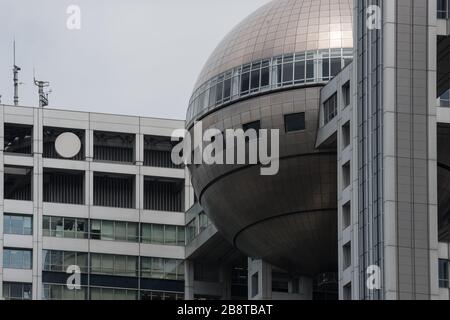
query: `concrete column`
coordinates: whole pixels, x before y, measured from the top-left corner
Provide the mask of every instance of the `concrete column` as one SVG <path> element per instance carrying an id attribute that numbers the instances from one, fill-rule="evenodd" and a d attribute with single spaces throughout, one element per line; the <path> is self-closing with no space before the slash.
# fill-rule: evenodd
<path id="1" fill-rule="evenodd" d="M 249 300 L 268 300 L 272 299 L 272 266 L 268 263 L 260 259 L 256 259 L 248 258 L 248 292 Z"/>
<path id="2" fill-rule="evenodd" d="M 194 300 L 194 262 L 190 260 L 185 260 L 185 300 Z"/>

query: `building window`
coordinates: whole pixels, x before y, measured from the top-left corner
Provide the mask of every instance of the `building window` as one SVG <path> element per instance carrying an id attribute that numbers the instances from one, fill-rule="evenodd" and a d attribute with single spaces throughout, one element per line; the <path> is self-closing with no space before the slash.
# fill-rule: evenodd
<path id="1" fill-rule="evenodd" d="M 94 131 L 94 159 L 100 161 L 134 163 L 135 134 L 118 133 L 108 132 Z"/>
<path id="2" fill-rule="evenodd" d="M 437 18 L 440 19 L 449 19 L 450 17 L 450 1 L 448 0 L 437 0 Z"/>
<path id="3" fill-rule="evenodd" d="M 351 138 L 350 121 L 349 121 L 342 126 L 342 148 L 343 150 L 350 145 Z"/>
<path id="4" fill-rule="evenodd" d="M 343 291 L 343 300 L 352 300 L 352 290 L 351 283 L 344 286 Z"/>
<path id="5" fill-rule="evenodd" d="M 144 209 L 147 210 L 174 212 L 184 212 L 184 180 L 178 179 L 171 179 L 156 177 L 145 177 L 144 182 Z"/>
<path id="6" fill-rule="evenodd" d="M 206 229 L 211 225 L 211 222 L 206 214 L 207 213 L 202 212 L 198 215 L 199 223 L 199 233 L 203 232 Z"/>
<path id="7" fill-rule="evenodd" d="M 153 291 L 141 290 L 140 295 L 140 299 L 143 300 L 151 300 L 158 301 L 165 300 L 165 301 L 172 300 L 170 301 L 177 300 L 184 300 L 184 293 L 169 292 Z"/>
<path id="8" fill-rule="evenodd" d="M 131 300 L 138 300 L 138 291 L 131 289 L 114 288 L 110 288 L 90 287 L 90 299 L 95 301 L 104 300 L 118 300 L 122 301 Z"/>
<path id="9" fill-rule="evenodd" d="M 342 219 L 343 227 L 343 231 L 351 225 L 351 203 L 349 202 L 342 206 L 342 213 L 343 221 Z"/>
<path id="10" fill-rule="evenodd" d="M 351 244 L 349 243 L 343 246 L 343 269 L 345 270 L 350 267 L 352 262 L 351 255 Z"/>
<path id="11" fill-rule="evenodd" d="M 95 274 L 100 274 L 120 276 L 130 277 L 134 277 L 138 276 L 138 258 L 134 256 L 115 255 L 91 253 L 91 272 Z"/>
<path id="12" fill-rule="evenodd" d="M 141 234 L 142 234 L 141 242 L 151 244 L 171 245 L 178 246 L 185 246 L 185 227 L 183 226 L 166 225 L 150 224 L 142 224 L 141 228 L 142 228 Z"/>
<path id="13" fill-rule="evenodd" d="M 298 131 L 305 130 L 306 127 L 305 122 L 305 113 L 303 112 L 301 113 L 288 114 L 284 116 L 285 126 L 285 131 L 288 132 Z"/>
<path id="14" fill-rule="evenodd" d="M 258 295 L 259 291 L 259 274 L 258 272 L 254 274 L 253 274 L 251 278 L 251 283 L 252 298 L 253 298 Z"/>
<path id="15" fill-rule="evenodd" d="M 32 216 L 20 215 L 10 214 L 4 213 L 4 234 L 19 235 L 32 235 L 33 231 L 32 224 Z"/>
<path id="16" fill-rule="evenodd" d="M 258 135 L 260 128 L 261 130 L 261 122 L 259 121 L 255 121 L 253 122 L 247 123 L 242 126 L 244 132 L 246 132 L 250 130 L 254 130 Z"/>
<path id="17" fill-rule="evenodd" d="M 146 166 L 168 168 L 177 168 L 175 169 L 183 168 L 183 165 L 175 165 L 172 161 L 172 149 L 181 141 L 171 141 L 171 137 L 153 136 L 144 136 L 144 165 Z"/>
<path id="18" fill-rule="evenodd" d="M 138 223 L 128 222 L 115 221 L 97 220 L 91 220 L 90 238 L 96 240 L 107 240 L 129 242 L 138 242 L 139 237 L 138 232 Z"/>
<path id="19" fill-rule="evenodd" d="M 197 231 L 197 221 L 198 220 L 194 219 L 186 226 L 186 244 L 188 244 L 192 242 L 197 236 L 198 232 Z"/>
<path id="20" fill-rule="evenodd" d="M 134 198 L 135 176 L 117 174 L 101 173 L 94 173 L 94 205 L 97 206 L 121 208 L 135 208 L 135 203 Z"/>
<path id="21" fill-rule="evenodd" d="M 268 59 L 255 61 L 249 64 L 243 65 L 227 71 L 207 81 L 198 88 L 191 97 L 187 114 L 188 127 L 194 119 L 209 111 L 226 103 L 240 99 L 247 96 L 273 89 L 303 85 L 307 83 L 322 83 L 329 80 L 352 61 L 353 50 L 348 48 L 337 49 L 318 50 L 286 54 Z"/>
<path id="22" fill-rule="evenodd" d="M 80 271 L 83 273 L 88 273 L 88 253 L 81 252 L 63 251 L 47 250 L 43 250 L 43 270 L 51 272 L 66 272 L 69 266 L 75 265 L 80 267 Z"/>
<path id="23" fill-rule="evenodd" d="M 32 145 L 33 141 L 32 132 L 33 128 L 32 126 L 16 124 L 12 124 L 4 123 L 4 153 L 24 154 L 29 155 L 32 153 Z"/>
<path id="24" fill-rule="evenodd" d="M 448 90 L 445 92 L 439 97 L 440 107 L 450 107 L 450 90 Z"/>
<path id="25" fill-rule="evenodd" d="M 350 105 L 351 101 L 350 83 L 350 81 L 349 81 L 342 87 L 342 91 L 343 101 L 344 108 Z"/>
<path id="26" fill-rule="evenodd" d="M 6 249 L 5 247 L 3 257 L 3 264 L 4 268 L 15 269 L 22 269 L 27 270 L 32 269 L 32 251 L 24 249 Z"/>
<path id="27" fill-rule="evenodd" d="M 30 201 L 32 200 L 32 176 L 33 168 L 22 167 L 6 166 L 4 168 L 4 198 L 9 200 Z"/>
<path id="28" fill-rule="evenodd" d="M 442 288 L 449 288 L 449 261 L 447 260 L 440 259 L 439 262 L 439 287 Z"/>
<path id="29" fill-rule="evenodd" d="M 65 285 L 53 284 L 49 284 L 43 283 L 43 299 L 46 300 L 88 300 L 88 291 L 86 287 L 82 287 L 76 290 L 71 290 Z"/>
<path id="30" fill-rule="evenodd" d="M 342 166 L 342 188 L 343 190 L 350 186 L 351 182 L 351 174 L 350 161 L 348 162 Z"/>
<path id="31" fill-rule="evenodd" d="M 3 282 L 3 296 L 5 300 L 31 300 L 32 298 L 32 284 L 28 283 Z"/>
<path id="32" fill-rule="evenodd" d="M 85 173 L 81 171 L 72 171 L 64 170 L 44 169 L 43 184 L 43 201 L 51 203 L 74 204 L 80 205 L 84 203 L 84 179 Z"/>
<path id="33" fill-rule="evenodd" d="M 55 143 L 57 139 L 61 134 L 66 133 L 72 133 L 76 135 L 79 139 L 81 143 L 81 148 L 78 154 L 74 156 L 71 160 L 84 160 L 85 156 L 85 131 L 83 130 L 70 129 L 66 128 L 44 127 L 43 132 L 43 157 L 47 158 L 62 159 L 67 159 L 60 156 L 57 152 L 55 147 Z"/>
<path id="34" fill-rule="evenodd" d="M 88 239 L 88 226 L 87 219 L 77 218 L 43 216 L 43 235 L 47 237 L 73 238 L 84 239 Z"/>
<path id="35" fill-rule="evenodd" d="M 176 259 L 168 259 L 151 257 L 141 257 L 141 277 L 145 278 L 162 279 L 171 280 L 175 280 L 184 281 L 184 261 Z"/>
<path id="36" fill-rule="evenodd" d="M 324 114 L 324 124 L 328 123 L 337 116 L 337 94 L 335 93 L 327 100 L 325 102 L 323 106 Z"/>

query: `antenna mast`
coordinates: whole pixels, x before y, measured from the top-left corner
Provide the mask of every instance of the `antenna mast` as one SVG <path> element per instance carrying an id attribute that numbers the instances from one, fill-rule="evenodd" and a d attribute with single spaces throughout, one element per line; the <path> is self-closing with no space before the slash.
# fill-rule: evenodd
<path id="1" fill-rule="evenodd" d="M 50 86 L 50 83 L 46 81 L 40 81 L 36 80 L 34 75 L 34 71 L 33 69 L 33 74 L 34 84 L 38 87 L 39 103 L 39 107 L 42 108 L 43 108 L 49 105 L 49 102 L 48 97 L 52 90 L 44 91 L 44 88 L 46 88 Z"/>
<path id="2" fill-rule="evenodd" d="M 21 72 L 21 68 L 16 65 L 16 46 L 15 41 L 14 39 L 13 46 L 13 71 L 14 91 L 14 105 L 17 106 L 19 105 L 19 78 L 18 75 L 20 70 Z"/>

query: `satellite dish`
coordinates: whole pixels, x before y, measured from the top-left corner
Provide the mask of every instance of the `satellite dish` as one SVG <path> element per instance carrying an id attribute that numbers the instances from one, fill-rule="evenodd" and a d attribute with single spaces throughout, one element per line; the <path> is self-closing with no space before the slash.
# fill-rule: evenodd
<path id="1" fill-rule="evenodd" d="M 69 159 L 74 157 L 80 152 L 81 148 L 81 142 L 78 136 L 73 133 L 69 132 L 65 132 L 65 133 L 60 134 L 57 138 L 55 142 L 55 147 L 56 151 L 61 157 Z"/>

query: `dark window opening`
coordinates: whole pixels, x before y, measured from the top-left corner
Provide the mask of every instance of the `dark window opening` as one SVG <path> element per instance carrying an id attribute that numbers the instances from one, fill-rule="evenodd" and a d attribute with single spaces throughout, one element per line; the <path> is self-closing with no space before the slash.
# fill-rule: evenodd
<path id="1" fill-rule="evenodd" d="M 134 161 L 135 134 L 118 133 L 106 132 L 94 131 L 94 158 L 95 160 L 116 162 L 133 163 Z"/>
<path id="2" fill-rule="evenodd" d="M 81 143 L 81 149 L 79 153 L 71 159 L 74 160 L 84 160 L 85 156 L 85 131 L 83 130 L 68 129 L 60 128 L 49 127 L 45 127 L 43 131 L 43 156 L 46 158 L 63 159 L 67 159 L 60 156 L 57 152 L 55 148 L 55 141 L 61 134 L 66 133 L 72 133 L 76 135 L 80 139 Z"/>
<path id="3" fill-rule="evenodd" d="M 3 296 L 5 300 L 31 300 L 32 298 L 32 284 L 28 283 L 20 283 L 8 282 L 4 282 L 3 285 Z"/>
<path id="4" fill-rule="evenodd" d="M 32 134 L 33 127 L 32 126 L 16 124 L 9 124 L 5 123 L 4 128 L 4 153 L 26 154 L 30 155 L 32 152 L 32 145 L 33 141 Z"/>
<path id="5" fill-rule="evenodd" d="M 32 201 L 32 168 L 22 167 L 5 166 L 4 173 L 4 198 L 10 200 Z"/>
<path id="6" fill-rule="evenodd" d="M 30 215 L 22 215 L 10 214 L 4 213 L 4 222 L 3 226 L 4 230 L 4 234 L 23 235 L 32 235 L 33 233 L 32 223 L 33 217 Z"/>
<path id="7" fill-rule="evenodd" d="M 172 150 L 177 144 L 181 143 L 182 140 L 178 141 L 171 141 L 171 137 L 155 136 L 144 136 L 144 165 L 153 167 L 174 168 L 183 168 L 183 165 L 177 165 L 173 163 L 171 158 Z"/>
<path id="8" fill-rule="evenodd" d="M 288 114 L 284 116 L 285 124 L 285 130 L 286 132 L 290 132 L 304 130 L 306 129 L 305 120 L 305 113 L 295 113 L 293 114 Z"/>
<path id="9" fill-rule="evenodd" d="M 133 176 L 116 174 L 100 173 L 94 173 L 94 205 L 97 206 L 121 208 L 135 208 L 134 193 L 135 177 Z"/>
<path id="10" fill-rule="evenodd" d="M 184 212 L 184 180 L 167 179 L 155 177 L 145 177 L 144 184 L 144 209 L 149 210 L 173 212 Z"/>
<path id="11" fill-rule="evenodd" d="M 439 287 L 442 288 L 449 288 L 449 261 L 447 260 L 440 259 L 439 262 Z"/>
<path id="12" fill-rule="evenodd" d="M 43 200 L 45 202 L 71 204 L 84 204 L 84 172 L 76 171 L 66 171 L 60 170 L 44 169 L 43 184 L 44 189 Z"/>
<path id="13" fill-rule="evenodd" d="M 325 102 L 323 106 L 324 110 L 324 124 L 328 123 L 337 116 L 337 94 L 335 93 L 327 100 Z"/>
<path id="14" fill-rule="evenodd" d="M 348 82 L 342 87 L 343 99 L 343 103 L 344 107 L 346 107 L 350 105 L 351 101 L 350 98 L 351 100 L 350 86 L 350 82 Z"/>

